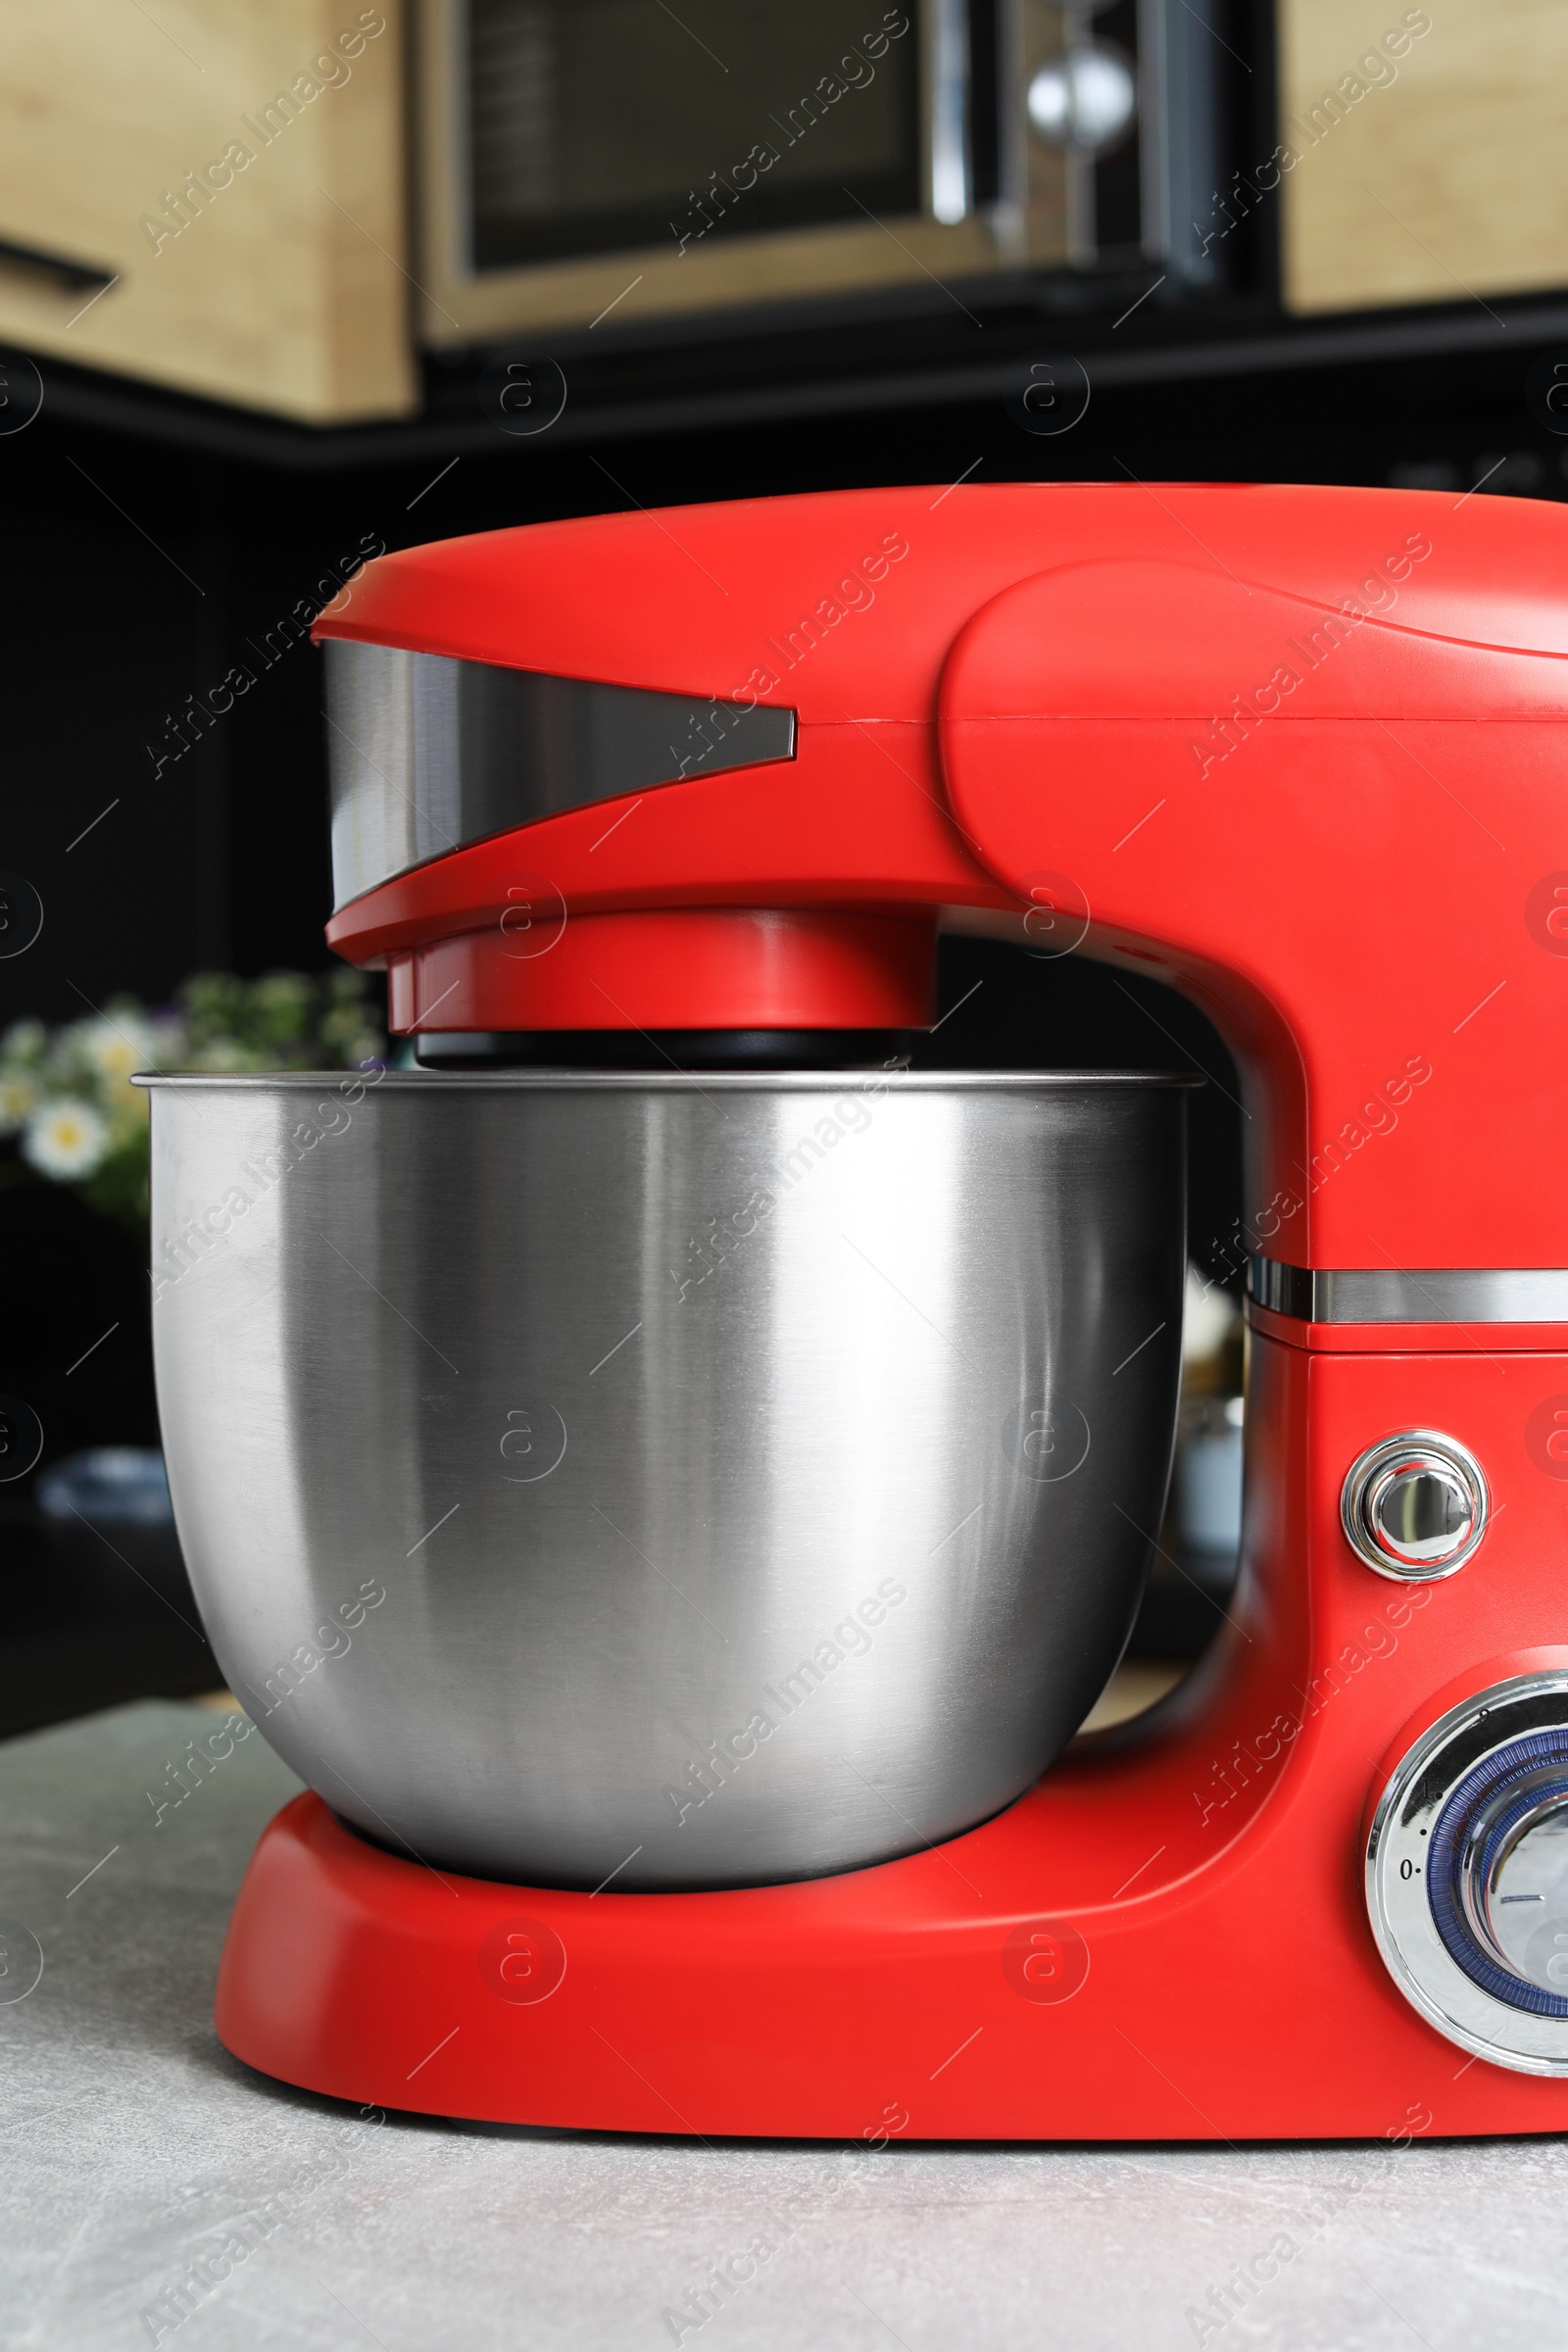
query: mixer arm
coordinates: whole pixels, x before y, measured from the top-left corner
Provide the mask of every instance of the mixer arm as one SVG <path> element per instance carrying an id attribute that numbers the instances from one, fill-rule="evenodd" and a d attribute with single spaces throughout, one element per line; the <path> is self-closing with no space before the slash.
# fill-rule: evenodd
<path id="1" fill-rule="evenodd" d="M 1092 929 L 1090 951 L 1127 952 L 1206 1008 L 1236 1050 L 1248 1087 L 1248 1246 L 1297 1265 L 1416 1268 L 1568 1265 L 1568 1106 L 1560 1036 L 1568 875 L 1550 870 L 1568 856 L 1568 664 L 1559 657 L 1464 642 L 1399 624 L 1400 586 L 1434 550 L 1420 529 L 1395 542 L 1373 587 L 1336 609 L 1242 578 L 1193 550 L 1193 562 L 1090 563 L 1040 573 L 989 601 L 957 634 L 942 678 L 939 726 L 944 776 L 955 812 L 989 870 L 1012 892 Z"/>

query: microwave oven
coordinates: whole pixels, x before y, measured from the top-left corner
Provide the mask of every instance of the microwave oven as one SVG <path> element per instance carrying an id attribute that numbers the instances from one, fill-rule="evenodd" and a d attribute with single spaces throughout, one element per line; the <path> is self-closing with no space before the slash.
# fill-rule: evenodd
<path id="1" fill-rule="evenodd" d="M 782 303 L 936 308 L 989 282 L 1156 266 L 1177 284 L 1200 285 L 1214 268 L 1196 222 L 1212 211 L 1224 45 L 1214 21 L 1220 0 L 1122 0 L 1061 7 L 1031 0 L 423 0 L 414 20 L 420 339 L 440 348 L 659 321 L 659 331 Z"/>

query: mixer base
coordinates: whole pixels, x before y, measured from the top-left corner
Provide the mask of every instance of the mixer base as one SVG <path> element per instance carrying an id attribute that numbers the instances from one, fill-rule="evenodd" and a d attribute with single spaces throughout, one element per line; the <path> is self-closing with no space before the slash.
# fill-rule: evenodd
<path id="1" fill-rule="evenodd" d="M 890 2138 L 1193 2140 L 1542 2132 L 1568 2130 L 1568 2083 L 1507 2072 L 1456 2050 L 1409 2009 L 1389 1981 L 1351 1897 L 1307 1935 L 1300 1901 L 1279 1902 L 1305 1859 L 1288 1825 L 1236 1866 L 1112 1895 L 1125 1864 L 1102 1821 L 1126 1816 L 1124 1774 L 1152 1767 L 1064 1764 L 1004 1815 L 947 1845 L 867 1871 L 801 1884 L 716 1893 L 594 1896 L 451 1877 L 370 1846 L 346 1830 L 313 1792 L 292 1801 L 265 1831 L 239 1894 L 220 1974 L 215 2021 L 228 2050 L 263 2073 L 343 2100 L 446 2116 L 619 2132 L 837 2138 L 880 2148 Z M 1055 1886 L 1064 1899 L 1047 1916 L 1039 1895 Z"/>

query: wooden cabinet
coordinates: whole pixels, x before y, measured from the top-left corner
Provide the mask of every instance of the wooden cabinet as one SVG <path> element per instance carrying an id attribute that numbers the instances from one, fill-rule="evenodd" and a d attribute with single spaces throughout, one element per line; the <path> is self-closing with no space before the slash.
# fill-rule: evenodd
<path id="1" fill-rule="evenodd" d="M 1443 303 L 1568 285 L 1568 8 L 1559 0 L 1439 0 L 1407 9 L 1400 0 L 1279 0 L 1280 140 L 1298 160 L 1280 159 L 1285 300 L 1297 314 L 1412 303 Z"/>
<path id="2" fill-rule="evenodd" d="M 49 355 L 314 422 L 401 416 L 415 407 L 406 250 L 402 28 L 396 0 L 8 0 L 0 13 L 0 338 L 46 360 Z"/>

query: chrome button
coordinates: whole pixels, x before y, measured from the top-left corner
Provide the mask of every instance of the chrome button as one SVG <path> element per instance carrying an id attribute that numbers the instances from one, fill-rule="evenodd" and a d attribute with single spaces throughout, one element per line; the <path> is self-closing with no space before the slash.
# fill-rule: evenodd
<path id="1" fill-rule="evenodd" d="M 1410 1432 L 1386 1439 L 1362 1453 L 1348 1473 L 1342 1493 L 1342 1524 L 1348 1541 L 1363 1562 L 1379 1573 L 1404 1581 L 1427 1581 L 1451 1574 L 1477 1549 L 1489 1518 L 1486 1482 L 1476 1459 L 1459 1442 L 1431 1432 Z"/>
<path id="2" fill-rule="evenodd" d="M 1375 1480 L 1367 1497 L 1367 1520 L 1378 1547 L 1401 1567 L 1446 1561 L 1467 1542 L 1475 1523 L 1475 1504 L 1467 1485 L 1446 1465 L 1427 1456 L 1415 1456 L 1387 1467 Z"/>

